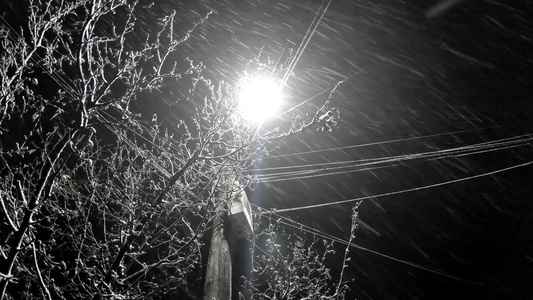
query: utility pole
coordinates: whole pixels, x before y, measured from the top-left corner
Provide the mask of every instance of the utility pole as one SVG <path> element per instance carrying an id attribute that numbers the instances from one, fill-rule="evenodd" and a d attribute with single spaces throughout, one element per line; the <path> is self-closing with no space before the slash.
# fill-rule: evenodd
<path id="1" fill-rule="evenodd" d="M 212 236 L 207 268 L 206 272 L 204 300 L 231 300 L 231 278 L 232 274 L 231 257 L 228 242 L 225 237 L 224 232 L 224 212 L 219 212 L 213 222 L 213 232 Z"/>
<path id="2" fill-rule="evenodd" d="M 228 211 L 224 210 L 218 212 L 213 222 L 213 230 L 206 274 L 204 290 L 204 300 L 231 300 L 231 290 L 232 266 L 230 249 L 225 233 L 225 228 L 232 227 L 232 233 L 242 237 L 249 236 L 252 232 L 252 228 L 251 207 L 248 199 L 244 191 L 242 191 L 236 195 L 230 192 L 221 192 L 222 199 L 228 199 L 224 196 L 232 197 Z M 235 182 L 234 187 L 238 187 L 239 183 Z M 228 179 L 225 175 L 223 179 Z"/>

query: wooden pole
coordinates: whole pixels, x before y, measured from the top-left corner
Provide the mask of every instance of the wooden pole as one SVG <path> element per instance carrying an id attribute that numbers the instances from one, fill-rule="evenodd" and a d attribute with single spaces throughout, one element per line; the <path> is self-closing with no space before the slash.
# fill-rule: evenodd
<path id="1" fill-rule="evenodd" d="M 238 191 L 239 182 L 231 180 L 230 170 L 225 170 L 222 175 L 223 184 L 217 194 L 220 199 L 225 200 L 230 199 L 228 210 L 223 210 L 219 211 L 213 221 L 213 230 L 206 274 L 204 290 L 204 300 L 231 300 L 232 274 L 232 265 L 230 249 L 226 236 L 225 229 L 231 228 L 231 234 L 236 236 L 241 239 L 246 236 L 249 236 L 252 232 L 251 207 L 244 191 Z M 228 183 L 234 182 L 233 186 Z"/>
<path id="2" fill-rule="evenodd" d="M 231 300 L 231 284 L 232 270 L 231 255 L 228 242 L 225 235 L 224 225 L 228 213 L 226 209 L 221 209 L 214 218 L 213 223 L 213 230 L 206 274 L 204 290 L 204 300 Z M 223 201 L 226 201 L 232 197 L 232 186 L 230 185 L 231 179 L 231 170 L 227 168 L 222 171 L 221 184 L 218 191 L 216 193 L 218 198 Z"/>
<path id="3" fill-rule="evenodd" d="M 225 212 L 219 212 L 213 223 L 213 232 L 206 274 L 204 300 L 227 300 L 231 299 L 231 278 L 232 274 L 231 257 L 228 243 L 224 235 L 224 221 L 223 221 Z"/>

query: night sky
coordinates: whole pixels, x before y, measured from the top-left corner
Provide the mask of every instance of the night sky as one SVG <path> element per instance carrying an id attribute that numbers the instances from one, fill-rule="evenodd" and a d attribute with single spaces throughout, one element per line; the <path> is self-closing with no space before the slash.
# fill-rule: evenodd
<path id="1" fill-rule="evenodd" d="M 195 30 L 180 52 L 206 66 L 205 77 L 233 83 L 246 73 L 250 61 L 257 57 L 282 78 L 288 65 L 283 63 L 301 48 L 302 52 L 284 87 L 284 114 L 263 124 L 260 133 L 278 127 L 287 131 L 294 114 L 313 114 L 324 102 L 336 84 L 342 81 L 332 96 L 330 106 L 339 108 L 341 118 L 331 132 L 310 131 L 267 146 L 274 152 L 249 171 L 261 180 L 248 195 L 254 206 L 278 211 L 270 217 L 288 217 L 325 235 L 347 240 L 350 232 L 352 206 L 362 200 L 358 208 L 359 223 L 345 276 L 350 281 L 350 299 L 533 299 L 533 117 L 533 25 L 530 20 L 533 4 L 531 0 L 420 0 L 412 1 L 390 0 L 251 0 L 247 1 L 213 0 L 166 0 L 161 12 L 177 11 L 178 32 L 185 32 L 193 23 L 212 11 L 208 19 Z M 330 261 L 332 269 L 339 271 L 345 246 L 339 243 L 337 253 Z M 319 19 L 329 2 L 328 8 L 313 32 L 315 15 Z M 440 2 L 449 4 L 448 9 L 434 10 Z M 307 33 L 313 34 L 304 48 L 303 43 Z"/>
<path id="2" fill-rule="evenodd" d="M 377 1 L 333 0 L 298 61 L 284 89 L 285 99 L 284 111 L 305 102 L 290 112 L 263 125 L 265 131 L 278 126 L 286 130 L 293 114 L 312 113 L 321 106 L 335 85 L 344 79 L 333 96 L 331 105 L 340 108 L 342 118 L 332 133 L 308 132 L 275 145 L 280 147 L 258 166 L 256 174 L 271 174 L 249 194 L 253 204 L 265 208 L 276 208 L 281 216 L 288 217 L 322 232 L 346 240 L 349 233 L 352 202 L 302 209 L 311 205 L 363 198 L 358 210 L 360 222 L 354 243 L 363 248 L 352 248 L 346 277 L 352 280 L 350 298 L 370 299 L 530 299 L 533 295 L 533 211 L 531 182 L 533 154 L 531 141 L 533 77 L 533 30 L 529 20 L 533 5 L 532 1 L 448 1 L 449 9 L 432 11 L 438 1 Z M 175 3 L 187 23 L 212 9 L 213 15 L 193 34 L 185 50 L 189 56 L 205 62 L 209 75 L 216 79 L 233 80 L 245 72 L 247 62 L 261 53 L 261 59 L 282 62 L 299 48 L 316 15 L 320 16 L 328 1 L 201 1 L 193 4 Z M 339 268 L 343 246 L 339 244 L 339 254 L 331 262 L 334 269 Z"/>

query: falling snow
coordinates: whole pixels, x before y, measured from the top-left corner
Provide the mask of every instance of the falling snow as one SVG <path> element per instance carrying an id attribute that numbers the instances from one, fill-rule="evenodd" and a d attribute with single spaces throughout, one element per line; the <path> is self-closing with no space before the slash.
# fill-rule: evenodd
<path id="1" fill-rule="evenodd" d="M 258 62 L 282 84 L 284 102 L 278 117 L 264 122 L 258 134 L 280 127 L 285 131 L 296 115 L 314 114 L 331 95 L 330 108 L 339 108 L 340 116 L 329 132 L 311 131 L 268 145 L 273 152 L 248 171 L 259 179 L 256 188 L 248 192 L 255 209 L 261 207 L 271 216 L 338 243 L 338 253 L 331 261 L 334 272 L 342 266 L 344 242 L 349 239 L 352 208 L 358 204 L 358 227 L 345 276 L 350 280 L 350 299 L 531 299 L 533 292 L 533 153 L 533 25 L 530 21 L 533 1 L 475 0 L 435 0 L 429 1 L 365 0 L 258 0 L 240 1 L 218 0 L 169 0 L 160 7 L 165 14 L 176 10 L 177 34 L 185 34 L 195 22 L 212 12 L 204 23 L 198 25 L 180 51 L 188 58 L 206 65 L 205 76 L 214 80 L 235 83 L 251 70 L 251 62 Z M 138 22 L 149 31 L 151 26 L 141 17 Z"/>
<path id="2" fill-rule="evenodd" d="M 533 2 L 528 0 L 507 2 L 494 0 L 474 1 L 435 0 L 431 1 L 361 1 L 357 0 L 309 1 L 218 1 L 169 1 L 169 9 L 177 9 L 184 28 L 209 11 L 214 13 L 188 41 L 184 51 L 192 60 L 204 62 L 211 78 L 234 82 L 248 70 L 249 62 L 259 57 L 284 84 L 285 114 L 264 124 L 265 131 L 289 122 L 295 114 L 314 113 L 323 103 L 335 85 L 342 81 L 333 95 L 331 105 L 340 108 L 340 121 L 331 133 L 309 132 L 272 146 L 279 147 L 250 173 L 257 174 L 261 183 L 250 194 L 253 204 L 267 209 L 276 208 L 276 214 L 302 223 L 327 237 L 348 240 L 352 207 L 360 201 L 357 237 L 346 275 L 355 281 L 350 284 L 352 296 L 361 299 L 527 299 L 532 295 L 533 245 L 531 187 L 533 153 L 532 132 L 533 32 L 527 11 L 533 11 Z"/>

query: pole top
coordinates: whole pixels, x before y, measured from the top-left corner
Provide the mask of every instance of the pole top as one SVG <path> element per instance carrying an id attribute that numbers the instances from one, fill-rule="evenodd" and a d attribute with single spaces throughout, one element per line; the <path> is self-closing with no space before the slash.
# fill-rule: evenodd
<path id="1" fill-rule="evenodd" d="M 241 191 L 232 201 L 229 213 L 229 218 L 232 227 L 239 238 L 246 238 L 253 234 L 252 217 L 252 212 L 250 203 L 245 192 Z"/>

